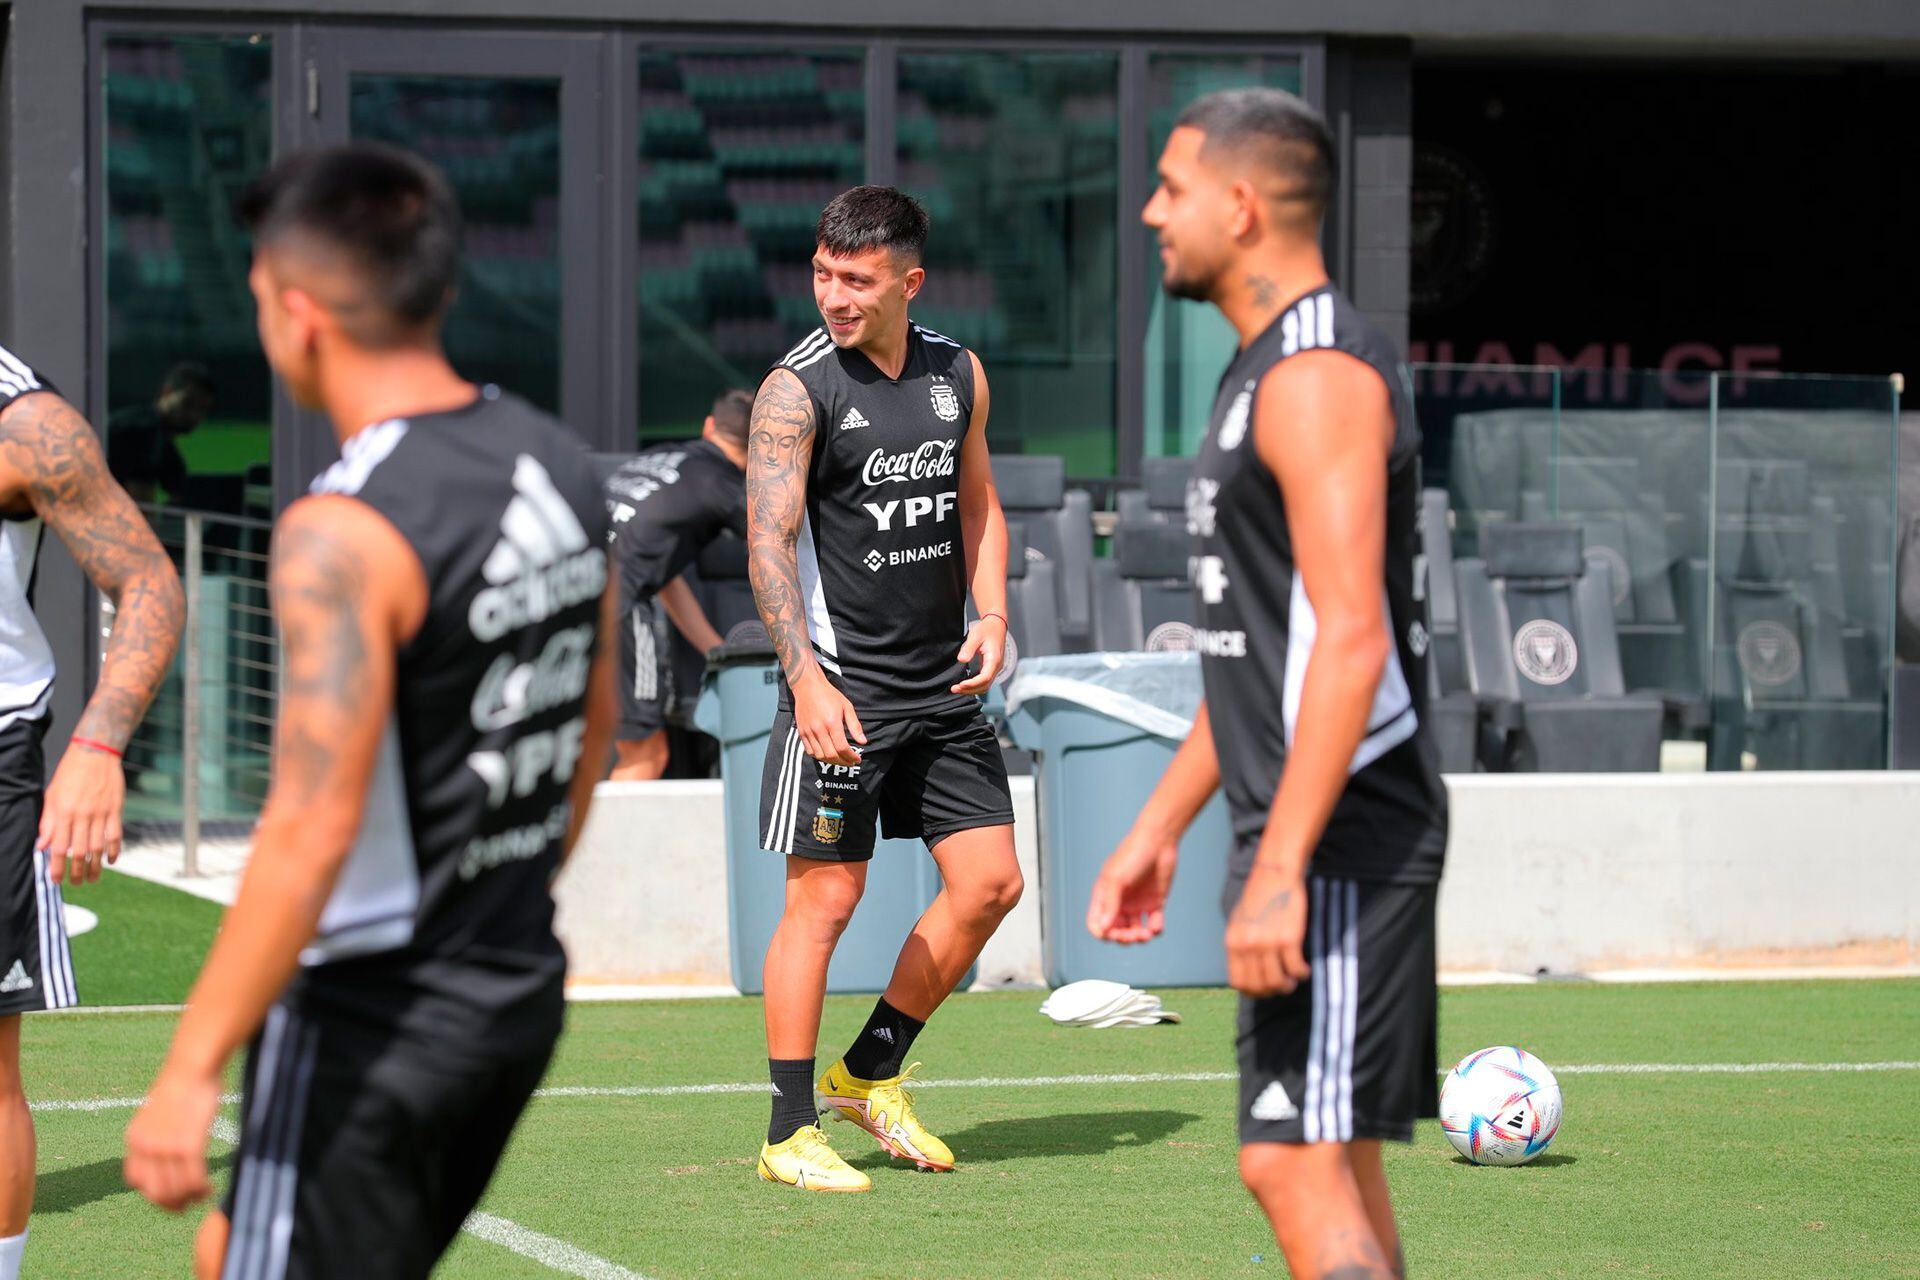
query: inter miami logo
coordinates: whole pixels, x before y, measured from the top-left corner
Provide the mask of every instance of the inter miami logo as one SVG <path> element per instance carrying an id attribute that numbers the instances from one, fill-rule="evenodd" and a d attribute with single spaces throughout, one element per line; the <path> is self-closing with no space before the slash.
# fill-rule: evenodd
<path id="1" fill-rule="evenodd" d="M 813 838 L 820 843 L 829 845 L 837 843 L 844 830 L 843 811 L 836 809 L 822 807 L 816 812 L 812 830 Z"/>
<path id="2" fill-rule="evenodd" d="M 1758 620 L 1741 629 L 1736 642 L 1738 662 L 1744 674 L 1756 685 L 1776 687 L 1790 683 L 1799 674 L 1802 664 L 1802 653 L 1798 639 L 1788 628 L 1773 620 Z"/>
<path id="3" fill-rule="evenodd" d="M 934 411 L 941 420 L 947 422 L 957 421 L 961 414 L 961 407 L 955 389 L 941 378 L 937 378 L 931 385 L 931 400 Z"/>
<path id="4" fill-rule="evenodd" d="M 1578 653 L 1574 638 L 1564 626 L 1549 619 L 1536 619 L 1521 626 L 1514 636 L 1512 650 L 1516 667 L 1525 678 L 1537 684 L 1551 686 L 1563 683 L 1572 676 L 1577 667 Z"/>

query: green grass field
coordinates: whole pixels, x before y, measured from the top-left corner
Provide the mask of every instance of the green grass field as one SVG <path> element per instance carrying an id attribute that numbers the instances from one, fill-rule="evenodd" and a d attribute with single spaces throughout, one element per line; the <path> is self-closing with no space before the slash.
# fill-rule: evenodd
<path id="1" fill-rule="evenodd" d="M 1064 1031 L 1038 1016 L 1036 993 L 956 997 L 915 1046 L 933 1083 L 920 1098 L 923 1116 L 954 1145 L 962 1165 L 951 1175 L 920 1174 L 888 1162 L 848 1126 L 828 1127 L 841 1149 L 877 1180 L 871 1196 L 812 1196 L 760 1184 L 753 1171 L 766 1105 L 749 1092 L 544 1097 L 532 1105 L 483 1210 L 547 1238 L 545 1263 L 463 1235 L 440 1274 L 461 1277 L 628 1276 L 1119 1277 L 1282 1276 L 1285 1268 L 1234 1174 L 1233 1084 L 1223 1081 L 1022 1083 L 1037 1077 L 1230 1072 L 1232 997 L 1223 991 L 1161 992 L 1187 1023 L 1140 1030 Z M 1513 1170 L 1465 1166 L 1430 1123 L 1389 1161 L 1413 1274 L 1423 1276 L 1920 1277 L 1920 1070 L 1920 981 L 1872 981 L 1652 986 L 1551 985 L 1447 990 L 1442 1001 L 1443 1056 L 1450 1060 L 1490 1043 L 1522 1043 L 1553 1065 L 1907 1062 L 1906 1069 L 1865 1072 L 1783 1070 L 1738 1074 L 1579 1072 L 1563 1076 L 1568 1115 L 1556 1144 L 1537 1164 Z M 41 1111 L 39 1197 L 28 1269 L 37 1277 L 171 1277 L 183 1274 L 193 1223 L 154 1212 L 120 1185 L 119 1145 L 128 1109 Z M 579 1005 L 547 1085 L 605 1090 L 759 1082 L 763 1060 L 757 1000 Z M 31 1096 L 40 1101 L 131 1098 L 145 1087 L 172 1025 L 169 1013 L 105 1013 L 38 1016 L 25 1029 Z M 868 999 L 830 1000 L 825 1037 L 831 1052 L 859 1027 Z M 223 1183 L 229 1148 L 214 1144 Z"/>

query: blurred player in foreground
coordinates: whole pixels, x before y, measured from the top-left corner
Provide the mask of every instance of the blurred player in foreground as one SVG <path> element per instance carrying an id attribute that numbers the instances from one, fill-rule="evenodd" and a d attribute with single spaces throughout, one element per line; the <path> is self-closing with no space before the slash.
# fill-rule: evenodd
<path id="1" fill-rule="evenodd" d="M 283 669 L 270 788 L 244 875 L 149 1097 L 127 1131 L 126 1177 L 144 1196 L 176 1212 L 210 1192 L 204 1151 L 231 1054 L 250 1039 L 240 1144 L 226 1205 L 204 1224 L 195 1253 L 199 1276 L 246 1280 L 425 1277 L 480 1197 L 562 1031 L 565 958 L 553 930 L 551 883 L 578 833 L 612 738 L 611 656 L 599 642 L 609 608 L 605 505 L 588 453 L 561 425 L 499 388 L 469 384 L 448 365 L 439 336 L 458 273 L 459 214 L 447 180 L 417 156 L 359 143 L 289 156 L 242 198 L 256 253 L 251 278 L 265 354 L 296 399 L 333 420 L 343 455 L 278 521 L 269 574 Z"/>
<path id="2" fill-rule="evenodd" d="M 1190 735 L 1094 887 L 1087 924 L 1098 938 L 1141 943 L 1159 934 L 1181 834 L 1214 791 L 1224 785 L 1236 837 L 1227 895 L 1229 980 L 1242 993 L 1239 1032 L 1241 1176 L 1268 1215 L 1294 1275 L 1305 1280 L 1380 1280 L 1405 1273 L 1379 1147 L 1382 1140 L 1411 1140 L 1415 1117 L 1436 1113 L 1435 897 L 1446 846 L 1445 795 L 1423 723 L 1425 634 L 1414 588 L 1420 440 L 1395 349 L 1329 282 L 1318 241 L 1335 173 L 1327 125 L 1297 97 L 1270 89 L 1209 94 L 1184 112 L 1159 162 L 1160 182 L 1142 217 L 1159 236 L 1168 293 L 1215 304 L 1240 335 L 1240 347 L 1223 376 L 1187 497 L 1206 697 Z"/>

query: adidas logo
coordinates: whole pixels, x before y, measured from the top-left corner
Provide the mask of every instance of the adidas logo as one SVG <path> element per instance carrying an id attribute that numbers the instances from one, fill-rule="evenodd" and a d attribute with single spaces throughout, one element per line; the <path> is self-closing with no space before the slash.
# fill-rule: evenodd
<path id="1" fill-rule="evenodd" d="M 482 565 L 482 575 L 492 586 L 476 594 L 468 613 L 473 635 L 485 643 L 599 596 L 606 579 L 606 555 L 602 548 L 590 547 L 581 523 L 542 465 L 524 453 L 517 458 L 512 480 L 515 493 L 501 516 L 502 535 Z"/>
<path id="2" fill-rule="evenodd" d="M 869 420 L 864 417 L 857 408 L 851 407 L 839 424 L 839 430 L 852 430 L 866 427 L 870 425 Z"/>
<path id="3" fill-rule="evenodd" d="M 1282 1122 L 1296 1118 L 1300 1113 L 1281 1083 L 1276 1080 L 1268 1085 L 1256 1099 L 1249 1110 L 1250 1117 L 1256 1120 L 1271 1122 Z"/>
<path id="4" fill-rule="evenodd" d="M 895 1035 L 892 1028 L 883 1026 L 875 1029 L 874 1033 L 876 1037 L 889 1044 L 895 1044 Z"/>
<path id="5" fill-rule="evenodd" d="M 0 993 L 10 994 L 30 989 L 34 986 L 34 981 L 26 972 L 22 961 L 16 959 L 4 979 L 0 979 Z"/>

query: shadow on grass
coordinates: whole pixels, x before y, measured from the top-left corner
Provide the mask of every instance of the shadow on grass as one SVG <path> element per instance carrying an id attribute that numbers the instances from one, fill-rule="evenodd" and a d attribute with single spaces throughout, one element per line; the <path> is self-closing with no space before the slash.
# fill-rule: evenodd
<path id="1" fill-rule="evenodd" d="M 36 1178 L 34 1216 L 69 1212 L 118 1194 L 132 1194 L 123 1177 L 121 1160 L 118 1156 L 89 1164 L 42 1172 Z M 220 1173 L 232 1164 L 232 1152 L 227 1152 L 208 1160 L 209 1175 Z"/>
<path id="2" fill-rule="evenodd" d="M 1541 1155 L 1521 1166 L 1513 1166 L 1519 1168 L 1554 1168 L 1576 1164 L 1579 1158 L 1572 1155 L 1551 1153 Z M 1455 1156 L 1451 1162 L 1457 1165 L 1476 1167 L 1473 1162 L 1462 1156 Z"/>
<path id="3" fill-rule="evenodd" d="M 1144 1146 L 1164 1140 L 1202 1117 L 1193 1113 L 1159 1110 L 1141 1110 L 1066 1114 L 987 1121 L 958 1132 L 943 1134 L 961 1166 L 1027 1158 L 1093 1156 L 1123 1148 Z M 874 1151 L 848 1161 L 865 1171 L 894 1164 L 884 1152 Z M 852 1133 L 850 1126 L 834 1126 L 829 1133 L 844 1153 L 850 1145 L 841 1135 Z"/>

